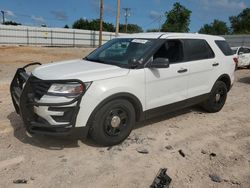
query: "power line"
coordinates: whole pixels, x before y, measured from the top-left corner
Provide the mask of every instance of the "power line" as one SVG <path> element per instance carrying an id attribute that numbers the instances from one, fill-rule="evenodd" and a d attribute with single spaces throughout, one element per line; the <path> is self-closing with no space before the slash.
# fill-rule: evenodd
<path id="1" fill-rule="evenodd" d="M 128 20 L 129 15 L 130 17 L 130 12 L 131 8 L 123 8 L 123 9 L 125 12 L 124 17 L 125 15 L 125 31 L 127 34 Z"/>
<path id="2" fill-rule="evenodd" d="M 153 24 L 153 23 L 158 22 L 160 23 L 162 19 L 162 18 L 165 16 L 161 15 L 160 16 L 156 18 L 148 24 L 147 24 L 142 27 L 146 27 Z"/>

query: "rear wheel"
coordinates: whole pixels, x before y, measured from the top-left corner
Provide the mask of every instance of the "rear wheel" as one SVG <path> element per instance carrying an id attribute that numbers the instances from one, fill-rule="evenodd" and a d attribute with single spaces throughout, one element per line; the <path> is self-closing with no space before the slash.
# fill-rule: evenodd
<path id="1" fill-rule="evenodd" d="M 208 100 L 203 103 L 203 105 L 202 105 L 205 110 L 212 113 L 220 111 L 223 107 L 225 103 L 227 96 L 227 88 L 225 83 L 221 81 L 217 81 L 214 85 L 211 92 Z"/>
<path id="2" fill-rule="evenodd" d="M 94 141 L 98 144 L 105 146 L 109 146 L 117 144 L 121 142 L 126 139 L 132 130 L 134 126 L 135 122 L 135 111 L 133 105 L 129 102 L 125 100 L 121 99 L 117 99 L 107 103 L 98 110 L 94 116 L 94 118 L 92 124 L 92 129 L 91 136 Z"/>

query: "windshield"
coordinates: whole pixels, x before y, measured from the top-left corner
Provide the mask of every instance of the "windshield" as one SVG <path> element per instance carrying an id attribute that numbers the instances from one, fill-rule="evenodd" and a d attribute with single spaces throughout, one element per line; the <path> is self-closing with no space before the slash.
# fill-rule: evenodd
<path id="1" fill-rule="evenodd" d="M 123 67 L 130 67 L 129 62 L 134 62 L 141 61 L 143 56 L 152 46 L 155 40 L 153 39 L 139 39 L 123 38 L 113 39 L 109 41 L 105 44 L 99 48 L 97 49 L 86 57 L 86 60 L 102 63 L 120 66 Z"/>

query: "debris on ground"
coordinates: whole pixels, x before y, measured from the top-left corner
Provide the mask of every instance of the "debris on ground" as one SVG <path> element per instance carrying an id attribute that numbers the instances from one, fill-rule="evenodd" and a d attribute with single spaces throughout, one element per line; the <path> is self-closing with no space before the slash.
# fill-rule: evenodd
<path id="1" fill-rule="evenodd" d="M 216 157 L 216 154 L 214 153 L 210 153 L 210 157 Z"/>
<path id="2" fill-rule="evenodd" d="M 209 174 L 210 179 L 214 182 L 215 182 L 219 183 L 222 182 L 222 178 L 216 174 Z"/>
<path id="3" fill-rule="evenodd" d="M 169 186 L 172 180 L 166 173 L 167 169 L 165 168 L 161 169 L 160 169 L 153 182 L 150 187 L 151 188 L 169 188 Z"/>
<path id="4" fill-rule="evenodd" d="M 28 180 L 24 179 L 16 179 L 18 180 L 14 180 L 13 183 L 16 184 L 27 184 Z"/>
<path id="5" fill-rule="evenodd" d="M 111 146 L 107 148 L 108 151 L 112 149 L 112 146 Z"/>
<path id="6" fill-rule="evenodd" d="M 31 175 L 30 180 L 35 180 L 35 178 L 36 177 L 32 176 Z"/>
<path id="7" fill-rule="evenodd" d="M 136 148 L 136 151 L 139 153 L 144 154 L 148 154 L 149 152 L 147 149 L 143 148 Z"/>
<path id="8" fill-rule="evenodd" d="M 173 147 L 170 145 L 168 145 L 164 147 L 168 150 L 173 150 Z"/>
<path id="9" fill-rule="evenodd" d="M 210 153 L 209 156 L 210 156 L 210 160 L 215 157 L 218 156 L 214 153 Z"/>
<path id="10" fill-rule="evenodd" d="M 206 151 L 202 149 L 201 152 L 203 154 L 207 154 L 207 151 Z"/>
<path id="11" fill-rule="evenodd" d="M 168 132 L 164 134 L 167 136 L 171 136 L 171 134 L 172 133 Z"/>
<path id="12" fill-rule="evenodd" d="M 181 156 L 184 157 L 185 157 L 185 154 L 181 149 L 178 151 Z"/>
<path id="13" fill-rule="evenodd" d="M 240 183 L 239 182 L 234 180 L 230 180 L 230 184 L 231 183 L 235 185 L 240 185 Z"/>
<path id="14" fill-rule="evenodd" d="M 66 160 L 65 158 L 60 161 L 62 162 L 67 162 L 67 158 Z"/>

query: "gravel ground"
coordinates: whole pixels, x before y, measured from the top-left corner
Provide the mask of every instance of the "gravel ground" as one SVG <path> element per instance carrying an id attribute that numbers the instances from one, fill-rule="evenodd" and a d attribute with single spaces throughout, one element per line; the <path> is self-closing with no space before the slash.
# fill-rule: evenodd
<path id="1" fill-rule="evenodd" d="M 39 61 L 45 63 L 55 61 L 82 57 L 93 49 L 66 48 L 18 47 L 0 47 L 0 179 L 0 187 L 33 187 L 42 188 L 72 187 L 101 188 L 105 187 L 140 188 L 149 187 L 160 168 L 168 168 L 168 174 L 172 179 L 171 188 L 196 187 L 206 188 L 215 187 L 225 188 L 232 187 L 250 188 L 250 120 L 249 116 L 250 108 L 250 70 L 244 69 L 236 71 L 236 79 L 234 86 L 230 92 L 225 106 L 221 112 L 213 114 L 206 113 L 197 107 L 189 108 L 138 124 L 127 140 L 120 145 L 109 148 L 95 146 L 88 140 L 78 140 L 71 138 L 65 138 L 37 135 L 30 135 L 25 132 L 21 119 L 14 111 L 9 94 L 9 84 L 17 68 L 33 61 Z M 19 179 L 24 179 L 28 182 L 24 185 L 17 185 L 12 182 Z M 185 156 L 180 155 L 179 149 L 183 152 Z M 143 150 L 145 154 L 137 152 Z"/>

